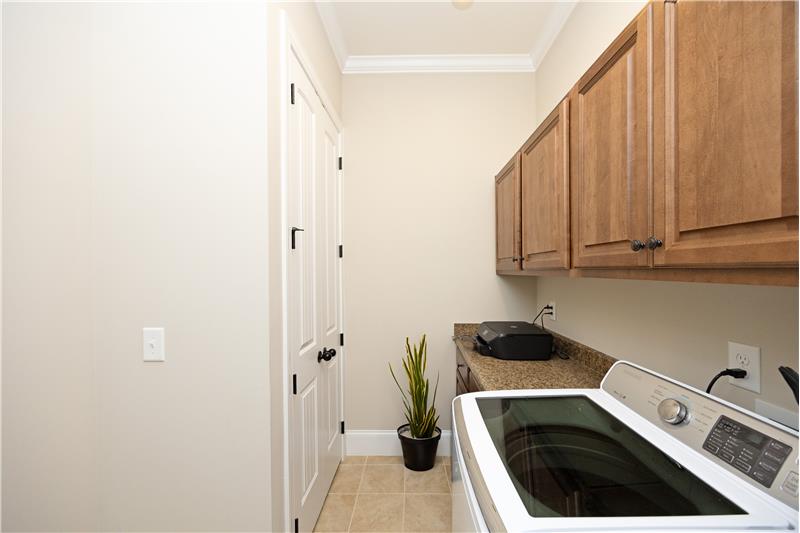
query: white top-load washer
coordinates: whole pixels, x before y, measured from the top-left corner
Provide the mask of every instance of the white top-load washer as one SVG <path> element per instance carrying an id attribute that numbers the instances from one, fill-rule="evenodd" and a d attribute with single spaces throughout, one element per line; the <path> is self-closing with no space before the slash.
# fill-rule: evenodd
<path id="1" fill-rule="evenodd" d="M 604 378 L 599 389 L 493 391 L 460 395 L 453 401 L 453 531 L 532 532 L 581 532 L 794 531 L 798 526 L 798 433 L 691 387 L 628 362 L 617 361 Z"/>

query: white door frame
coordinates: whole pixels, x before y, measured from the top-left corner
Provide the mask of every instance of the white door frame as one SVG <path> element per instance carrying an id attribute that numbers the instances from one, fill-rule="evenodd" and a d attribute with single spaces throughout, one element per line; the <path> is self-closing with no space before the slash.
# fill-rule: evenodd
<path id="1" fill-rule="evenodd" d="M 289 69 L 291 54 L 295 55 L 308 76 L 325 109 L 339 133 L 339 157 L 343 157 L 343 131 L 342 122 L 323 87 L 307 55 L 303 50 L 289 21 L 289 17 L 285 10 L 280 10 L 280 133 L 281 247 L 281 265 L 282 309 L 281 324 L 282 334 L 281 367 L 283 378 L 280 393 L 281 400 L 283 457 L 282 469 L 284 505 L 282 510 L 284 527 L 288 531 L 293 528 L 293 518 L 290 463 L 291 457 L 289 418 L 292 387 L 290 373 L 288 323 L 289 309 L 288 278 L 289 225 L 288 220 L 289 116 L 290 96 L 290 82 Z M 344 393 L 345 389 L 344 370 L 346 363 L 345 348 L 339 347 L 341 381 L 340 410 L 344 421 Z M 343 241 L 342 222 L 343 188 L 343 169 L 339 175 L 339 190 L 338 203 L 340 240 Z M 340 288 L 339 309 L 341 325 L 344 331 L 343 295 L 343 261 L 339 266 L 339 284 Z M 342 449 L 345 450 L 346 441 L 342 435 Z"/>

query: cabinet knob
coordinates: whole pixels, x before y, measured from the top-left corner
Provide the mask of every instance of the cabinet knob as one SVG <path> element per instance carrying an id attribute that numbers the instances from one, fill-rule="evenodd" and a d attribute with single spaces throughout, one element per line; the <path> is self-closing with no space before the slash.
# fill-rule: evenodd
<path id="1" fill-rule="evenodd" d="M 632 251 L 637 252 L 645 248 L 646 244 L 639 240 L 635 239 L 630 241 L 631 249 Z"/>
<path id="2" fill-rule="evenodd" d="M 662 246 L 663 246 L 663 244 L 662 240 L 658 239 L 653 236 L 652 236 L 650 237 L 649 237 L 646 244 L 648 249 L 653 250 Z"/>

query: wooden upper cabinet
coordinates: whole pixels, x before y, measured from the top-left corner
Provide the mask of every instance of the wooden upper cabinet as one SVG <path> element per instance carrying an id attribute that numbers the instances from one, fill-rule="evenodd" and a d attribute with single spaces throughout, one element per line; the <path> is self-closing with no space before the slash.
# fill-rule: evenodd
<path id="1" fill-rule="evenodd" d="M 520 150 L 521 165 L 522 253 L 524 270 L 552 269 L 569 269 L 569 256 L 569 101 L 566 97 L 542 123 Z"/>
<path id="2" fill-rule="evenodd" d="M 570 150 L 572 191 L 571 195 L 572 227 L 572 259 L 574 267 L 609 268 L 649 267 L 652 253 L 647 250 L 633 251 L 630 243 L 635 240 L 644 241 L 650 236 L 649 228 L 651 171 L 649 146 L 651 127 L 649 111 L 651 64 L 648 38 L 653 9 L 652 3 L 626 28 L 580 80 L 570 94 L 571 145 Z"/>
<path id="3" fill-rule="evenodd" d="M 495 207 L 496 219 L 496 272 L 516 271 L 521 269 L 520 252 L 520 169 L 519 154 L 518 152 L 496 177 L 495 184 L 496 203 Z"/>
<path id="4" fill-rule="evenodd" d="M 796 265 L 798 252 L 797 83 L 796 2 L 700 2 L 679 0 L 675 3 L 657 4 L 654 28 L 654 55 L 655 163 L 653 209 L 655 235 L 664 242 L 654 256 L 656 266 L 686 266 L 719 267 Z"/>

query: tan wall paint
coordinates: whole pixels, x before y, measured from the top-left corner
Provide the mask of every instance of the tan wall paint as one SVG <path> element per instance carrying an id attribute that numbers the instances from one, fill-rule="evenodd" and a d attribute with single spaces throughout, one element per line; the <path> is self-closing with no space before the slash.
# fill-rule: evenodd
<path id="1" fill-rule="evenodd" d="M 288 381 L 288 372 L 283 366 L 282 279 L 281 258 L 284 251 L 282 244 L 280 166 L 281 162 L 280 135 L 281 90 L 280 61 L 280 13 L 285 12 L 295 36 L 312 67 L 324 92 L 337 113 L 341 116 L 341 74 L 315 6 L 312 2 L 269 2 L 268 7 L 268 48 L 267 53 L 268 77 L 268 114 L 269 118 L 268 139 L 269 193 L 269 307 L 270 311 L 269 336 L 271 403 L 271 477 L 272 531 L 285 531 L 289 529 L 284 519 L 285 500 L 284 495 L 285 480 L 283 470 L 285 453 L 283 424 L 284 402 L 286 398 L 282 392 Z"/>
<path id="2" fill-rule="evenodd" d="M 270 517 L 267 255 L 266 5 L 252 4 L 33 4 L 4 5 L 4 219 L 3 526 L 10 530 L 269 530 Z M 142 326 L 165 326 L 167 363 L 142 363 Z"/>
<path id="3" fill-rule="evenodd" d="M 779 365 L 798 366 L 798 289 L 637 281 L 573 279 L 539 277 L 537 287 L 538 306 L 556 300 L 558 322 L 549 322 L 552 329 L 616 357 L 634 361 L 703 389 L 719 369 L 727 367 L 727 340 L 760 346 L 762 350 L 762 394 L 758 396 L 720 381 L 714 390 L 715 394 L 750 409 L 754 409 L 754 399 L 758 397 L 796 411 L 797 404 L 776 370 Z M 539 120 L 543 119 L 612 40 L 633 18 L 645 3 L 637 1 L 624 3 L 579 2 L 536 72 L 536 113 Z"/>
<path id="4" fill-rule="evenodd" d="M 533 129 L 533 77 L 529 74 L 393 74 L 385 75 L 345 75 L 343 105 L 345 130 L 344 219 L 345 264 L 345 413 L 349 429 L 391 429 L 403 422 L 400 397 L 386 367 L 388 362 L 399 365 L 406 335 L 415 340 L 423 333 L 429 334 L 429 375 L 441 374 L 438 402 L 442 428 L 449 428 L 449 403 L 455 392 L 455 359 L 451 336 L 454 322 L 533 317 L 535 301 L 535 280 L 502 278 L 494 275 L 494 191 L 492 178 Z"/>
<path id="5" fill-rule="evenodd" d="M 603 51 L 646 3 L 642 0 L 627 0 L 614 2 L 592 1 L 583 1 L 578 3 L 537 68 L 535 96 L 537 123 L 544 119 Z"/>

